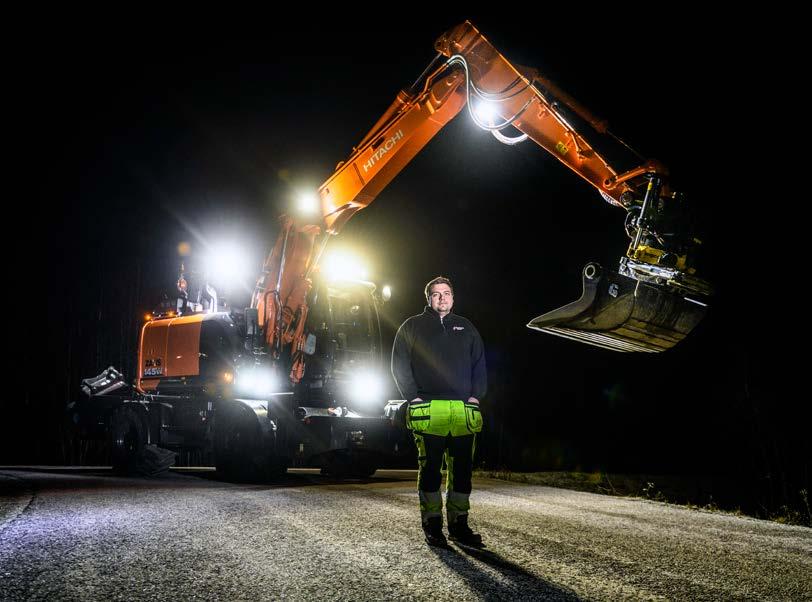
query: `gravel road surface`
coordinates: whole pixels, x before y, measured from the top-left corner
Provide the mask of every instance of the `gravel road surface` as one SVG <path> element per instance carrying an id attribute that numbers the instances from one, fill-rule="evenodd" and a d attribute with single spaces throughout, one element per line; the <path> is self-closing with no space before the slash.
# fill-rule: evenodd
<path id="1" fill-rule="evenodd" d="M 475 480 L 471 521 L 488 543 L 487 551 L 428 548 L 420 530 L 413 471 L 381 471 L 366 481 L 339 482 L 310 471 L 294 471 L 277 484 L 237 484 L 218 481 L 214 472 L 176 471 L 155 479 L 119 478 L 104 470 L 0 469 L 0 599 L 5 600 L 384 600 L 403 599 L 426 600 L 812 600 L 812 529 L 682 508 L 666 504 L 484 479 Z"/>

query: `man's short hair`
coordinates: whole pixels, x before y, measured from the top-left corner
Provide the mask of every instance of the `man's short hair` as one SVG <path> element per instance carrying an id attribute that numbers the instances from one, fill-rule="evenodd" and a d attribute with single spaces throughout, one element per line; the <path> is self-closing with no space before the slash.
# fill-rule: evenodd
<path id="1" fill-rule="evenodd" d="M 453 296 L 453 286 L 450 280 L 443 276 L 438 276 L 433 279 L 427 283 L 425 287 L 424 292 L 427 302 L 429 301 L 432 286 L 440 284 L 447 284 L 451 290 Z"/>

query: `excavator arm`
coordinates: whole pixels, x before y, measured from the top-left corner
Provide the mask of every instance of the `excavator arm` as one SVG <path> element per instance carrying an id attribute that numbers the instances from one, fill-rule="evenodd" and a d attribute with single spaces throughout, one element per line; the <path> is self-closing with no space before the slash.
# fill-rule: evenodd
<path id="1" fill-rule="evenodd" d="M 434 45 L 440 54 L 412 88 L 400 92 L 395 101 L 356 147 L 348 160 L 340 164 L 335 173 L 319 189 L 327 231 L 335 235 L 355 212 L 369 205 L 377 195 L 422 148 L 445 125 L 467 104 L 472 118 L 480 127 L 491 131 L 503 142 L 512 144 L 531 139 L 599 190 L 607 201 L 618 206 L 626 204 L 623 195 L 636 189 L 652 176 L 668 176 L 666 168 L 654 160 L 645 161 L 632 169 L 619 173 L 567 120 L 558 108 L 561 102 L 575 112 L 599 133 L 607 134 L 608 125 L 590 113 L 576 101 L 535 70 L 516 67 L 500 54 L 472 24 L 467 22 L 442 35 Z M 499 131 L 511 125 L 521 132 L 522 136 L 511 138 L 502 135 Z M 491 115 L 485 115 L 482 107 L 487 107 Z"/>
<path id="2" fill-rule="evenodd" d="M 370 204 L 380 192 L 426 144 L 444 126 L 467 104 L 473 119 L 480 127 L 493 131 L 504 142 L 512 144 L 530 138 L 599 190 L 609 202 L 620 206 L 623 193 L 631 190 L 647 174 L 667 175 L 666 169 L 655 161 L 649 161 L 629 171 L 619 174 L 556 109 L 556 103 L 564 99 L 599 131 L 606 131 L 606 124 L 591 115 L 575 101 L 533 70 L 520 70 L 501 55 L 471 23 L 467 22 L 441 36 L 434 45 L 440 54 L 412 88 L 400 92 L 394 102 L 353 151 L 351 155 L 319 189 L 327 231 L 335 235 L 354 213 Z M 520 138 L 508 138 L 498 132 L 510 125 L 524 133 Z M 555 102 L 546 96 L 536 82 L 543 83 L 560 93 Z M 474 100 L 491 109 L 492 116 L 487 116 L 474 107 Z"/>
<path id="3" fill-rule="evenodd" d="M 348 160 L 339 164 L 335 172 L 319 189 L 326 231 L 330 234 L 337 234 L 350 217 L 373 202 L 377 196 L 391 181 L 438 132 L 457 115 L 466 103 L 463 71 L 449 67 L 446 63 L 435 60 L 421 77 L 410 89 L 401 91 L 389 108 L 357 146 Z"/>
<path id="4" fill-rule="evenodd" d="M 588 263 L 583 272 L 583 293 L 580 300 L 531 320 L 528 327 L 617 351 L 662 351 L 675 345 L 694 328 L 704 315 L 711 286 L 696 276 L 692 261 L 699 243 L 680 220 L 685 204 L 684 196 L 669 189 L 667 169 L 655 160 L 645 160 L 634 152 L 632 167 L 618 168 L 589 141 L 596 135 L 613 138 L 621 147 L 630 148 L 610 133 L 608 126 L 536 70 L 513 65 L 468 21 L 443 34 L 434 45 L 439 54 L 412 86 L 398 93 L 397 98 L 319 190 L 325 232 L 335 236 L 355 213 L 368 206 L 429 141 L 465 107 L 478 127 L 491 131 L 498 140 L 509 145 L 532 140 L 599 191 L 604 200 L 627 211 L 626 230 L 632 242 L 616 273 Z M 299 307 L 305 300 L 297 297 L 293 303 Z M 300 269 L 296 278 L 308 278 Z M 318 257 L 306 264 L 316 265 Z"/>

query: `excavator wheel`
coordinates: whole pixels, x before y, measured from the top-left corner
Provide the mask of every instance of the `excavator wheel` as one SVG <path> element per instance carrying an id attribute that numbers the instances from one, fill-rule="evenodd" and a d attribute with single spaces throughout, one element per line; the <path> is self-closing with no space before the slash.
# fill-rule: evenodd
<path id="1" fill-rule="evenodd" d="M 353 475 L 362 478 L 368 478 L 373 476 L 377 471 L 377 467 L 373 465 L 369 465 L 360 467 L 353 472 Z"/>
<path id="2" fill-rule="evenodd" d="M 339 452 L 329 455 L 322 467 L 320 472 L 324 475 L 328 475 L 339 479 L 350 478 L 348 479 L 369 478 L 377 471 L 377 466 L 373 461 L 347 455 Z"/>
<path id="3" fill-rule="evenodd" d="M 237 415 L 229 415 L 218 421 L 215 439 L 215 460 L 217 471 L 227 478 L 242 480 L 256 478 L 256 472 L 259 437 L 256 426 L 243 416 Z"/>
<path id="4" fill-rule="evenodd" d="M 138 411 L 125 405 L 115 410 L 111 419 L 111 458 L 114 471 L 121 474 L 131 474 L 135 472 L 138 461 L 144 451 L 147 441 L 147 426 Z"/>

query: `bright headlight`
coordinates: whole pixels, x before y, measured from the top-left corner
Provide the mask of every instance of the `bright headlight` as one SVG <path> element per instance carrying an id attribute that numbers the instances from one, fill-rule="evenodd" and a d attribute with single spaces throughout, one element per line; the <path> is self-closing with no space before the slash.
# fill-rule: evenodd
<path id="1" fill-rule="evenodd" d="M 480 123 L 487 125 L 492 125 L 497 115 L 497 111 L 496 107 L 493 103 L 485 101 L 479 101 L 475 103 L 473 110 Z"/>
<path id="2" fill-rule="evenodd" d="M 204 259 L 204 266 L 209 277 L 214 285 L 223 284 L 228 287 L 237 285 L 243 281 L 247 275 L 246 266 L 250 264 L 247 258 L 247 253 L 236 244 L 223 242 L 212 245 Z"/>
<path id="3" fill-rule="evenodd" d="M 271 371 L 258 368 L 243 370 L 237 375 L 236 384 L 236 390 L 242 394 L 256 398 L 264 398 L 268 396 L 272 393 L 278 391 L 279 383 Z"/>
<path id="4" fill-rule="evenodd" d="M 299 215 L 308 216 L 317 214 L 319 207 L 319 199 L 316 194 L 311 191 L 300 192 L 297 197 L 296 201 L 297 211 Z"/>
<path id="5" fill-rule="evenodd" d="M 356 257 L 348 253 L 340 251 L 334 251 L 325 257 L 321 265 L 323 273 L 330 281 L 341 280 L 364 280 L 368 278 L 368 271 L 365 265 Z"/>
<path id="6" fill-rule="evenodd" d="M 357 401 L 363 403 L 371 403 L 379 400 L 383 406 L 384 398 L 384 382 L 380 375 L 370 372 L 364 372 L 356 375 L 350 380 L 348 393 L 351 401 Z"/>

